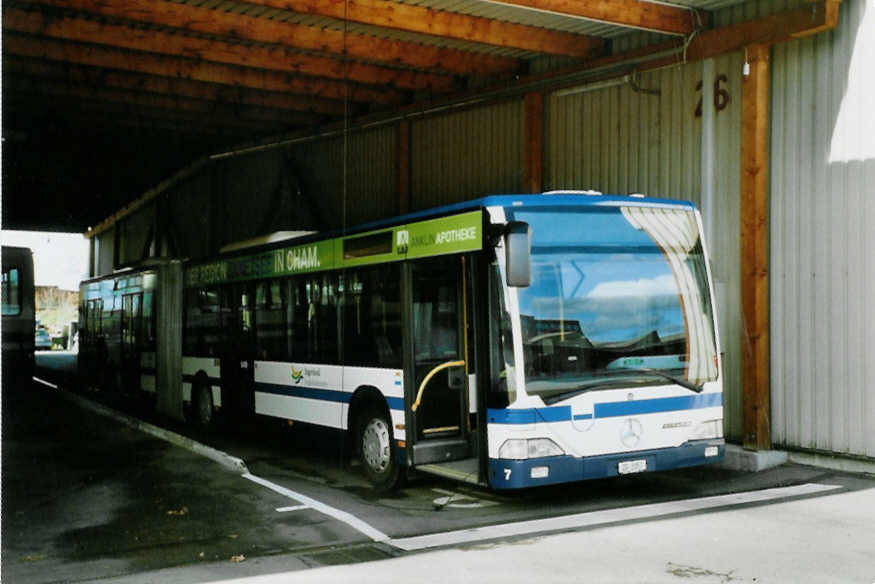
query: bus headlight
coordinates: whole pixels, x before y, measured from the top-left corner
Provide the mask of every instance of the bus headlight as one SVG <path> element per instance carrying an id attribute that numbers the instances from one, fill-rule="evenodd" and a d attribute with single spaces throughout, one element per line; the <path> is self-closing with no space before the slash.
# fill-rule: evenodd
<path id="1" fill-rule="evenodd" d="M 692 439 L 708 439 L 723 438 L 723 423 L 722 419 L 704 421 L 696 427 L 692 434 Z"/>
<path id="2" fill-rule="evenodd" d="M 507 439 L 501 446 L 499 450 L 499 458 L 504 459 L 520 460 L 536 458 L 565 455 L 564 451 L 553 441 L 547 438 L 538 438 L 534 439 Z"/>

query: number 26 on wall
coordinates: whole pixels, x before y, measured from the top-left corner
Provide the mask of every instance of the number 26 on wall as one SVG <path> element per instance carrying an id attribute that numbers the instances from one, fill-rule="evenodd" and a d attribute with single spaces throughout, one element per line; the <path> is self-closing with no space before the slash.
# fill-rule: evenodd
<path id="1" fill-rule="evenodd" d="M 713 102 L 715 109 L 719 112 L 726 108 L 730 100 L 730 96 L 728 91 L 720 84 L 728 84 L 728 78 L 726 74 L 721 74 L 716 76 L 713 85 Z M 698 99 L 695 111 L 695 117 L 701 117 L 702 113 L 702 96 L 700 95 Z M 696 86 L 696 91 L 701 92 L 703 87 L 703 83 L 700 79 Z"/>

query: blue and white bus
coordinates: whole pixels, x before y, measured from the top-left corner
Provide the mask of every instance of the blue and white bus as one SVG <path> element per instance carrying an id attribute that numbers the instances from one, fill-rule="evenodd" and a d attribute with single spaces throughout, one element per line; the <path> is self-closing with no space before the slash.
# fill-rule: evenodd
<path id="1" fill-rule="evenodd" d="M 369 479 L 379 488 L 392 487 L 412 468 L 503 490 L 703 464 L 720 460 L 724 453 L 721 367 L 709 271 L 699 215 L 693 204 L 668 200 L 569 193 L 493 196 L 381 221 L 339 234 L 307 234 L 242 248 L 183 266 L 182 396 L 195 422 L 209 425 L 216 416 L 244 412 L 335 428 L 353 433 L 356 452 Z"/>

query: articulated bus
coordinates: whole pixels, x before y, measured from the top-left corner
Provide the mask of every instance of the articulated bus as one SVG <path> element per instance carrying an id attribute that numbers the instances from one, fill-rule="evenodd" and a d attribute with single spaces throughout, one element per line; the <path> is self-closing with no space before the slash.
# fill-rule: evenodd
<path id="1" fill-rule="evenodd" d="M 191 420 L 203 425 L 239 411 L 349 431 L 367 477 L 378 489 L 394 486 L 410 468 L 504 490 L 697 465 L 719 461 L 724 455 L 721 365 L 708 264 L 699 213 L 690 202 L 572 193 L 547 193 L 539 195 L 493 196 L 373 223 L 344 233 L 309 234 L 183 264 L 181 312 L 181 392 Z M 93 326 L 114 328 L 120 333 L 113 345 L 120 371 L 125 355 L 148 391 L 154 391 L 154 342 L 146 331 L 146 306 L 153 316 L 149 270 L 83 283 L 81 344 L 97 338 Z M 120 313 L 116 321 L 100 315 L 110 300 Z"/>
<path id="2" fill-rule="evenodd" d="M 19 378 L 29 379 L 32 375 L 34 366 L 35 318 L 34 276 L 32 252 L 30 248 L 2 246 L 2 334 L 2 372 L 4 380 Z M 10 388 L 6 381 L 3 387 Z"/>

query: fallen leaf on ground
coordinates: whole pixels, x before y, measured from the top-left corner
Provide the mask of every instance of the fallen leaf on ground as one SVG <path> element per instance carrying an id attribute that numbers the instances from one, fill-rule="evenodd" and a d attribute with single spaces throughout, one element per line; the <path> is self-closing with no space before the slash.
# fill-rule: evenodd
<path id="1" fill-rule="evenodd" d="M 246 557 L 242 554 L 238 555 L 235 555 L 231 557 L 231 562 L 238 563 L 245 561 Z"/>
<path id="2" fill-rule="evenodd" d="M 177 510 L 169 510 L 167 511 L 167 515 L 172 516 L 183 516 L 188 514 L 188 508 L 184 506 L 183 507 Z"/>

